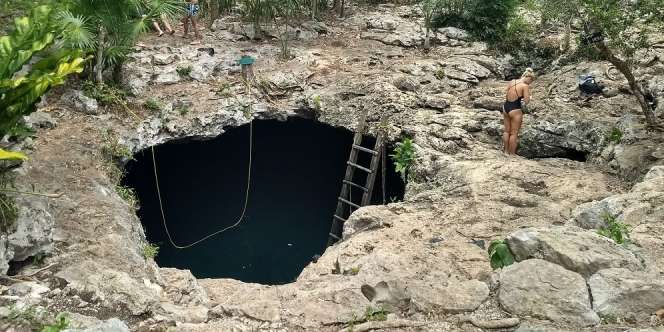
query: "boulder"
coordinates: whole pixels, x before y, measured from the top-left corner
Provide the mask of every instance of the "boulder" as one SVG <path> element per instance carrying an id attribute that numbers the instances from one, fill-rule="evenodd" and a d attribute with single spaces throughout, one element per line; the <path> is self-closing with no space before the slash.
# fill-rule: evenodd
<path id="1" fill-rule="evenodd" d="M 35 282 L 22 282 L 11 285 L 8 291 L 10 295 L 17 296 L 23 298 L 41 298 L 43 294 L 48 292 L 51 290 L 47 287 L 42 285 Z"/>
<path id="2" fill-rule="evenodd" d="M 444 35 L 448 38 L 457 40 L 466 41 L 470 41 L 472 38 L 470 34 L 466 31 L 465 30 L 454 27 L 443 27 L 445 28 L 441 28 L 437 29 L 437 32 Z"/>
<path id="3" fill-rule="evenodd" d="M 479 79 L 489 78 L 492 74 L 491 70 L 488 69 L 469 58 L 454 57 L 442 61 L 442 64 L 447 68 L 452 68 L 471 75 Z"/>
<path id="4" fill-rule="evenodd" d="M 61 96 L 61 100 L 64 104 L 72 108 L 76 111 L 81 112 L 86 114 L 95 115 L 99 113 L 97 101 L 95 99 L 85 96 L 83 92 L 79 90 L 70 90 Z"/>
<path id="5" fill-rule="evenodd" d="M 635 270 L 640 269 L 640 262 L 632 252 L 608 239 L 592 231 L 585 231 L 576 227 L 555 227 L 546 229 L 525 229 L 516 231 L 507 237 L 507 243 L 517 261 L 523 261 L 532 258 L 539 258 L 562 266 L 567 269 L 578 273 L 587 278 L 602 269 L 617 267 L 623 267 Z"/>
<path id="6" fill-rule="evenodd" d="M 28 259 L 29 257 L 50 252 L 53 247 L 53 237 L 54 219 L 49 210 L 49 206 L 48 199 L 43 197 L 22 195 L 16 197 L 16 204 L 19 208 L 18 217 L 16 221 L 16 230 L 8 236 L 8 246 L 12 248 L 13 254 L 13 260 L 20 261 Z"/>
<path id="7" fill-rule="evenodd" d="M 374 287 L 366 284 L 361 286 L 361 293 L 376 307 L 382 308 L 393 313 L 407 310 L 409 308 L 411 300 L 406 287 L 399 281 L 389 281 L 391 282 L 380 281 Z"/>
<path id="8" fill-rule="evenodd" d="M 430 95 L 423 97 L 420 101 L 419 106 L 433 109 L 438 110 L 442 110 L 448 108 L 449 108 L 450 104 L 448 100 L 441 96 L 437 95 Z"/>
<path id="9" fill-rule="evenodd" d="M 483 96 L 473 100 L 472 105 L 473 107 L 496 111 L 502 111 L 503 105 L 503 99 L 496 97 L 487 96 Z"/>
<path id="10" fill-rule="evenodd" d="M 476 280 L 469 280 L 465 281 L 453 281 L 444 286 L 438 285 L 418 285 L 409 287 L 409 291 L 411 295 L 413 304 L 421 311 L 426 312 L 442 311 L 448 313 L 452 313 L 471 312 L 478 308 L 489 296 L 489 289 L 486 283 Z"/>
<path id="11" fill-rule="evenodd" d="M 664 278 L 660 276 L 618 268 L 600 270 L 590 278 L 588 282 L 593 298 L 593 309 L 602 317 L 618 318 L 625 319 L 646 320 L 657 311 L 664 308 Z"/>
<path id="12" fill-rule="evenodd" d="M 530 259 L 504 268 L 500 274 L 500 284 L 498 292 L 498 299 L 502 307 L 507 311 L 515 315 L 524 316 L 532 316 L 538 318 L 547 319 L 555 322 L 580 326 L 596 326 L 600 321 L 597 315 L 592 309 L 587 286 L 583 277 L 577 273 L 568 270 L 558 265 L 539 259 Z"/>
<path id="13" fill-rule="evenodd" d="M 45 112 L 38 111 L 34 112 L 28 116 L 24 117 L 24 121 L 27 127 L 33 129 L 43 128 L 50 129 L 57 127 L 57 121 L 51 117 L 51 115 Z"/>
<path id="14" fill-rule="evenodd" d="M 598 201 L 594 201 L 579 205 L 572 213 L 574 224 L 585 229 L 595 229 L 607 227 L 607 216 L 611 216 L 621 223 L 636 227 L 641 224 L 645 226 L 631 233 L 631 239 L 643 247 L 658 247 L 662 245 L 650 235 L 655 232 L 651 227 L 658 227 L 664 219 L 664 166 L 655 166 L 647 173 L 642 182 L 636 184 L 630 192 L 610 196 Z"/>
<path id="15" fill-rule="evenodd" d="M 419 84 L 413 80 L 408 77 L 404 76 L 401 76 L 396 78 L 393 82 L 394 86 L 398 88 L 399 90 L 404 91 L 415 92 L 419 88 Z"/>

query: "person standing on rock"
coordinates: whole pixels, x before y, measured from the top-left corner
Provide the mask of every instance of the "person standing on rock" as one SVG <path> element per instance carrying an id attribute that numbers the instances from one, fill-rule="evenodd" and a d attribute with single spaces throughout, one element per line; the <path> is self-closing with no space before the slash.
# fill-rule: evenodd
<path id="1" fill-rule="evenodd" d="M 518 135 L 522 124 L 523 116 L 523 107 L 530 103 L 531 98 L 530 89 L 530 84 L 532 84 L 536 77 L 533 69 L 528 68 L 523 74 L 520 80 L 511 81 L 506 88 L 506 100 L 503 107 L 504 129 L 503 137 L 504 153 L 515 156 L 518 144 Z"/>

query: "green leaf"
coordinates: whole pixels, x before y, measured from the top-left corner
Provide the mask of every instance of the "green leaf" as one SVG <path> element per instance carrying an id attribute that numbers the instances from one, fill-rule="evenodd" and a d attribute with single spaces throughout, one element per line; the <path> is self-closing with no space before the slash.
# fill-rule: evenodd
<path id="1" fill-rule="evenodd" d="M 0 149 L 0 160 L 27 160 L 28 158 L 27 156 L 19 152 L 7 151 L 3 149 Z"/>

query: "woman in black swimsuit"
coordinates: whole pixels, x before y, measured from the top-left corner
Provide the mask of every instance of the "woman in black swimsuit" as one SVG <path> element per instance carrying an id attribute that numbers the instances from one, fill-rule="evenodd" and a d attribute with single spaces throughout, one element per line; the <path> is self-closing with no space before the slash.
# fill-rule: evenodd
<path id="1" fill-rule="evenodd" d="M 518 143 L 518 134 L 522 124 L 523 115 L 522 108 L 529 103 L 531 99 L 530 90 L 530 85 L 535 79 L 535 72 L 529 67 L 523 74 L 521 79 L 510 82 L 506 90 L 506 100 L 503 107 L 504 127 L 503 139 L 504 153 L 515 156 Z"/>

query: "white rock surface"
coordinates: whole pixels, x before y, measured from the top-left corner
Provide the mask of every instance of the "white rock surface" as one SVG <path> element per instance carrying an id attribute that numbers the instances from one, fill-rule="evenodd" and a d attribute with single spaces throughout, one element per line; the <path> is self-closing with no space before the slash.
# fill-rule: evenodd
<path id="1" fill-rule="evenodd" d="M 502 307 L 510 313 L 521 316 L 531 316 L 549 320 L 559 323 L 570 324 L 584 327 L 597 325 L 600 321 L 598 316 L 591 308 L 590 297 L 586 283 L 582 276 L 574 272 L 567 270 L 560 266 L 540 259 L 530 259 L 525 261 L 514 264 L 503 269 L 500 274 L 500 287 L 498 293 L 498 299 Z"/>
<path id="2" fill-rule="evenodd" d="M 635 320 L 644 322 L 649 320 L 649 317 L 659 310 L 664 309 L 664 276 L 631 271 L 626 269 L 614 268 L 599 271 L 588 280 L 593 299 L 593 309 L 602 317 Z"/>

